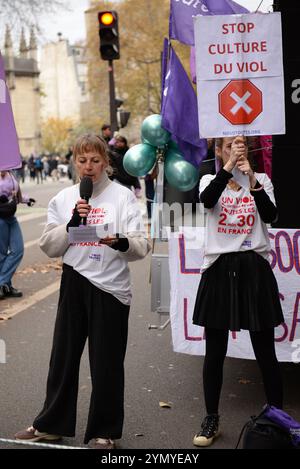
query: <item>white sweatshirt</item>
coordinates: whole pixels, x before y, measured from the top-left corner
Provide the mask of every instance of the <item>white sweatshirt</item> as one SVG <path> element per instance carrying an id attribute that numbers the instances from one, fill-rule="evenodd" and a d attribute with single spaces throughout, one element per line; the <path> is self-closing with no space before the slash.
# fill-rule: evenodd
<path id="1" fill-rule="evenodd" d="M 58 257 L 63 256 L 63 262 L 71 266 L 98 288 L 113 295 L 124 304 L 130 304 L 132 295 L 128 262 L 140 259 L 146 256 L 150 249 L 150 244 L 147 240 L 141 215 L 135 197 L 131 191 L 123 186 L 110 181 L 105 174 L 89 202 L 92 208 L 87 219 L 87 225 L 103 224 L 112 222 L 116 228 L 115 232 L 124 234 L 128 238 L 129 244 L 129 250 L 123 253 L 106 246 L 95 243 L 77 243 L 70 246 L 66 225 L 72 217 L 72 213 L 76 203 L 80 199 L 79 190 L 79 184 L 67 188 L 58 193 L 50 202 L 48 208 L 48 218 L 46 227 L 40 241 L 40 248 L 50 257 Z"/>
<path id="2" fill-rule="evenodd" d="M 242 251 L 253 250 L 268 260 L 270 250 L 271 250 L 268 232 L 266 225 L 261 219 L 250 190 L 242 187 L 239 191 L 232 191 L 227 185 L 214 208 L 207 209 L 207 221 L 205 239 L 204 261 L 201 269 L 202 272 L 211 266 L 221 254 Z M 255 177 L 262 186 L 274 204 L 275 202 L 272 183 L 268 176 L 263 173 L 255 173 Z M 204 175 L 200 182 L 200 195 L 215 177 L 212 175 Z"/>

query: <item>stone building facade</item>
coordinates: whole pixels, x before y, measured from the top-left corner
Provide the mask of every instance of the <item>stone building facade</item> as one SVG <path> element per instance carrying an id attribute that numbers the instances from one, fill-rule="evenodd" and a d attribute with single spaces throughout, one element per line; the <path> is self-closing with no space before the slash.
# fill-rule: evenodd
<path id="1" fill-rule="evenodd" d="M 5 35 L 4 52 L 3 56 L 7 82 L 10 94 L 15 122 L 18 135 L 21 154 L 24 156 L 28 156 L 33 153 L 38 153 L 40 149 L 41 134 L 40 109 L 40 100 L 39 73 L 37 58 L 37 44 L 35 34 L 33 29 L 31 29 L 29 45 L 27 47 L 24 30 L 22 30 L 19 49 L 19 54 L 17 57 L 14 52 L 10 31 L 7 27 Z"/>
<path id="2" fill-rule="evenodd" d="M 41 72 L 40 77 L 40 83 L 42 92 L 41 103 L 41 114 L 43 123 L 50 118 L 62 119 L 69 118 L 74 122 L 74 125 L 79 124 L 84 116 L 85 110 L 89 97 L 87 86 L 87 67 L 85 54 L 86 50 L 85 46 L 80 44 L 74 45 L 70 45 L 68 40 L 60 38 L 57 42 L 52 42 L 43 46 L 41 52 L 40 68 Z"/>

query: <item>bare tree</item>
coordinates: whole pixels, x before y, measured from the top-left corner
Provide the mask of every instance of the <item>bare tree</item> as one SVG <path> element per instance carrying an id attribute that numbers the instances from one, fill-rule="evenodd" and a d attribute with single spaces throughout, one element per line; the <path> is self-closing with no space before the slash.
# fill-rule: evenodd
<path id="1" fill-rule="evenodd" d="M 20 26 L 29 26 L 33 24 L 38 28 L 38 19 L 40 15 L 47 13 L 52 13 L 60 8 L 68 8 L 67 0 L 0 0 L 0 24 L 6 23 L 12 28 L 20 29 Z"/>

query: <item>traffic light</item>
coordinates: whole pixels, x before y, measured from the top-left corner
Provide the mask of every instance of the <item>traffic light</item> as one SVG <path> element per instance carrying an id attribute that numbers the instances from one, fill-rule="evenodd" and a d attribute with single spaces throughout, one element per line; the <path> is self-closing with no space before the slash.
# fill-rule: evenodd
<path id="1" fill-rule="evenodd" d="M 116 60 L 120 58 L 119 38 L 118 27 L 118 15 L 116 11 L 102 11 L 98 13 L 99 28 L 100 44 L 100 52 L 102 60 Z"/>
<path id="2" fill-rule="evenodd" d="M 131 113 L 122 109 L 118 109 L 123 105 L 124 101 L 122 99 L 117 97 L 116 99 L 115 97 L 115 105 L 117 112 L 117 118 L 118 126 L 119 128 L 123 128 L 126 127 L 127 124 Z"/>
<path id="3" fill-rule="evenodd" d="M 117 114 L 119 128 L 123 128 L 126 127 L 127 124 L 131 114 L 130 112 L 122 110 L 119 110 Z"/>
<path id="4" fill-rule="evenodd" d="M 117 109 L 123 105 L 124 101 L 120 98 L 116 97 L 115 99 L 115 103 L 116 109 Z"/>

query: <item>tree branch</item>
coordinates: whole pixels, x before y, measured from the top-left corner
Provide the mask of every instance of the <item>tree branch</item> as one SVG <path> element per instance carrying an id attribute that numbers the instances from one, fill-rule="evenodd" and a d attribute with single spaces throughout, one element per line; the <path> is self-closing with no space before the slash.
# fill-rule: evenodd
<path id="1" fill-rule="evenodd" d="M 0 4 L 0 21 L 9 25 L 13 29 L 18 29 L 22 26 L 28 26 L 35 25 L 38 29 L 38 18 L 43 14 L 48 13 L 52 13 L 61 8 L 67 9 L 67 0 L 2 0 Z"/>

